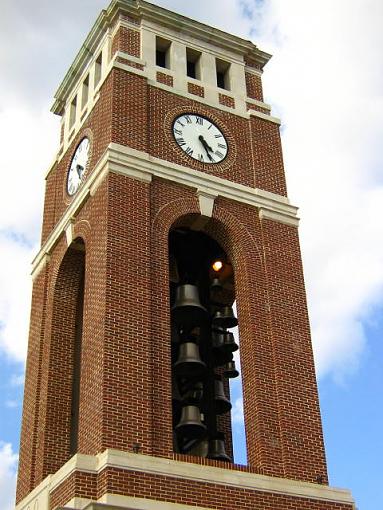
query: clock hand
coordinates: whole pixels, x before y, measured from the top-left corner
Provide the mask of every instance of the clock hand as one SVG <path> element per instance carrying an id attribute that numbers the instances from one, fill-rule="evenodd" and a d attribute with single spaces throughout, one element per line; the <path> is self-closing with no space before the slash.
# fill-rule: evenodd
<path id="1" fill-rule="evenodd" d="M 212 161 L 213 161 L 212 157 L 210 154 L 210 152 L 213 152 L 212 148 L 210 147 L 202 135 L 199 135 L 199 140 L 203 146 L 209 159 Z"/>
<path id="2" fill-rule="evenodd" d="M 76 167 L 77 172 L 80 179 L 81 180 L 82 175 L 84 168 L 82 165 L 77 164 Z"/>

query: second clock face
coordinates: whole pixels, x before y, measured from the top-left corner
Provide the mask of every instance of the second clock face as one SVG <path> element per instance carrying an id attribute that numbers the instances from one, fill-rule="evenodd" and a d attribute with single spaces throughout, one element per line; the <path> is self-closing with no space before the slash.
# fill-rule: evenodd
<path id="1" fill-rule="evenodd" d="M 212 164 L 216 164 L 222 162 L 226 157 L 228 153 L 228 144 L 224 135 L 217 125 L 206 117 L 196 114 L 188 113 L 178 116 L 174 121 L 172 127 L 174 139 L 181 149 L 190 157 L 203 163 Z"/>
<path id="2" fill-rule="evenodd" d="M 82 139 L 82 140 L 77 147 L 71 161 L 67 177 L 67 191 L 68 195 L 73 196 L 77 191 L 84 177 L 85 172 L 89 157 L 89 147 L 90 149 L 89 139 L 86 137 Z"/>

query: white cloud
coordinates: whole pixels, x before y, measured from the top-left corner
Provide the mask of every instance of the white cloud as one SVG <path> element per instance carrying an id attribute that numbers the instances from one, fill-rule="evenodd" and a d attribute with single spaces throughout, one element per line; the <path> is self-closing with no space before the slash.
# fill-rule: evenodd
<path id="1" fill-rule="evenodd" d="M 10 409 L 14 409 L 20 406 L 20 401 L 16 400 L 15 400 L 10 399 L 5 401 L 5 406 Z"/>
<path id="2" fill-rule="evenodd" d="M 383 72 L 380 55 L 383 39 L 380 23 L 383 13 L 383 4 L 378 0 L 342 0 L 317 3 L 300 0 L 271 0 L 263 5 L 263 16 L 258 19 L 259 45 L 275 54 L 266 69 L 264 77 L 265 91 L 283 120 L 283 143 L 289 195 L 301 208 L 301 238 L 317 369 L 320 376 L 330 372 L 338 378 L 355 369 L 366 341 L 363 325 L 375 308 L 381 306 L 383 286 L 383 225 L 381 221 L 383 198 L 383 184 L 381 172 L 383 157 L 380 145 L 383 134 Z"/>
<path id="3" fill-rule="evenodd" d="M 13 374 L 11 377 L 10 382 L 10 386 L 14 387 L 23 386 L 25 377 L 25 374 Z"/>
<path id="4" fill-rule="evenodd" d="M 18 457 L 13 451 L 11 444 L 0 441 L 0 508 L 3 510 L 10 510 L 14 508 L 16 481 L 16 473 Z"/>

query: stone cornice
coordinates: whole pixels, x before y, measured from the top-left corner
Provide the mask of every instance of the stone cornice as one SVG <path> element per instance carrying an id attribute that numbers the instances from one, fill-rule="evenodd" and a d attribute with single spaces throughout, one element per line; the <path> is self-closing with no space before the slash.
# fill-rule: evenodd
<path id="1" fill-rule="evenodd" d="M 195 189 L 198 196 L 222 197 L 249 205 L 258 208 L 261 219 L 271 220 L 297 227 L 299 222 L 297 215 L 298 208 L 290 204 L 289 198 L 258 189 L 249 187 L 193 169 L 153 157 L 144 152 L 135 150 L 126 146 L 111 143 L 89 177 L 84 183 L 63 216 L 57 224 L 32 263 L 32 276 L 38 273 L 44 266 L 61 235 L 65 233 L 69 222 L 74 219 L 83 205 L 96 191 L 98 187 L 110 172 L 118 173 L 149 184 L 153 177 L 171 181 Z M 206 214 L 202 210 L 200 214 Z"/>
<path id="2" fill-rule="evenodd" d="M 318 501 L 332 502 L 342 504 L 355 505 L 350 491 L 323 485 L 262 475 L 231 469 L 196 464 L 109 449 L 95 456 L 79 454 L 75 455 L 56 473 L 48 477 L 21 502 L 17 505 L 16 510 L 23 510 L 40 498 L 43 502 L 49 502 L 49 494 L 57 488 L 75 472 L 82 472 L 97 474 L 108 468 L 146 473 L 156 476 L 162 476 L 193 481 L 203 483 L 210 483 L 220 486 L 271 493 L 299 498 L 309 498 Z M 132 508 L 141 508 L 137 505 Z"/>
<path id="3" fill-rule="evenodd" d="M 105 11 L 101 12 L 60 85 L 54 96 L 55 100 L 51 111 L 60 115 L 68 97 L 87 64 L 92 58 L 108 30 L 120 14 L 126 14 L 140 20 L 146 20 L 164 25 L 178 32 L 182 29 L 183 33 L 213 44 L 221 48 L 239 53 L 245 57 L 250 56 L 252 60 L 258 63 L 261 69 L 272 56 L 260 50 L 251 42 L 209 26 L 141 0 L 113 0 Z"/>

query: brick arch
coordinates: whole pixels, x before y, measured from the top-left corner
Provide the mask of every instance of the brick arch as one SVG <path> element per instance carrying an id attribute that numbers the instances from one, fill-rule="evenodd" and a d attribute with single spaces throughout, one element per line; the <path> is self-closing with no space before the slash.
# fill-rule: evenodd
<path id="1" fill-rule="evenodd" d="M 262 252 L 262 235 L 257 210 L 251 209 L 249 225 L 242 220 L 241 209 L 236 213 L 229 210 L 225 203 L 220 204 L 218 199 L 214 207 L 213 216 L 203 230 L 219 243 L 229 256 L 233 265 L 235 276 L 239 324 L 241 339 L 241 358 L 243 378 L 246 383 L 243 388 L 248 460 L 249 465 L 258 472 L 277 475 L 282 475 L 283 471 L 280 447 L 278 406 L 275 378 L 274 355 L 268 308 L 267 279 Z M 191 215 L 200 214 L 196 196 L 174 200 L 162 206 L 157 212 L 152 223 L 152 259 L 154 263 L 152 269 L 153 308 L 152 313 L 153 361 L 153 453 L 157 455 L 173 456 L 172 450 L 170 349 L 169 345 L 170 333 L 169 279 L 168 272 L 168 233 L 173 226 L 187 223 Z M 255 235 L 251 234 L 249 226 L 256 226 Z M 156 320 L 157 316 L 164 319 L 160 326 Z"/>
<path id="2" fill-rule="evenodd" d="M 73 386 L 75 378 L 74 374 L 76 365 L 78 373 L 76 375 L 77 381 L 79 376 L 79 361 L 81 354 L 81 340 L 82 310 L 84 294 L 85 258 L 85 244 L 82 238 L 77 238 L 66 250 L 52 280 L 53 290 L 52 295 L 53 305 L 45 358 L 49 364 L 48 372 L 49 376 L 46 387 L 46 405 L 43 411 L 44 429 L 44 464 L 42 468 L 42 477 L 58 470 L 72 455 L 78 449 L 71 443 L 71 437 L 74 433 L 74 425 L 79 421 L 75 410 L 75 419 L 73 419 L 72 397 L 75 393 Z"/>

